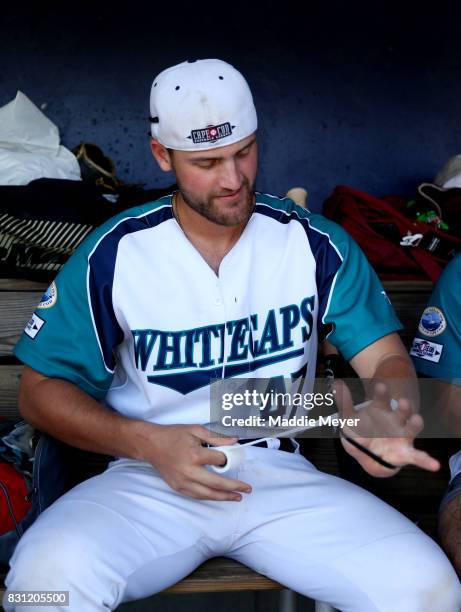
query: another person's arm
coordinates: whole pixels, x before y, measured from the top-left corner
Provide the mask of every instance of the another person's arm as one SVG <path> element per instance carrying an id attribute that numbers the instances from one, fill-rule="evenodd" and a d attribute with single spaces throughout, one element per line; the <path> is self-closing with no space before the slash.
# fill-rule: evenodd
<path id="1" fill-rule="evenodd" d="M 424 381 L 425 387 L 429 387 L 431 403 L 428 407 L 429 418 L 440 419 L 450 436 L 461 438 L 461 257 L 459 253 L 447 266 L 439 279 L 420 319 L 418 329 L 410 352 L 417 372 L 430 379 Z M 450 458 L 451 483 L 455 490 L 448 489 L 442 502 L 438 526 L 441 543 L 461 579 L 461 496 L 456 482 L 459 477 L 459 452 Z"/>

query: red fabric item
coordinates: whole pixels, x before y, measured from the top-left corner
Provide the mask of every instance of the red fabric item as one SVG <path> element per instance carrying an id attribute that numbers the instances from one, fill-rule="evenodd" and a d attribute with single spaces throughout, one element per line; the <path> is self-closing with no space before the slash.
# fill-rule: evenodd
<path id="1" fill-rule="evenodd" d="M 370 262 L 382 279 L 387 280 L 412 279 L 429 279 L 435 282 L 449 259 L 438 256 L 419 246 L 401 246 L 398 241 L 408 234 L 422 234 L 426 242 L 433 238 L 442 240 L 457 250 L 461 250 L 461 239 L 438 229 L 431 225 L 410 219 L 401 212 L 405 207 L 406 199 L 396 196 L 391 196 L 381 199 L 347 186 L 338 186 L 324 204 L 323 214 L 343 226 L 361 247 Z M 388 234 L 393 234 L 392 239 Z"/>
<path id="2" fill-rule="evenodd" d="M 23 476 L 11 465 L 7 463 L 0 463 L 0 536 L 16 528 L 11 513 L 11 509 L 18 524 L 21 521 L 30 509 L 32 504 L 27 499 L 28 490 L 26 482 Z M 8 495 L 10 504 L 9 506 L 6 495 Z"/>

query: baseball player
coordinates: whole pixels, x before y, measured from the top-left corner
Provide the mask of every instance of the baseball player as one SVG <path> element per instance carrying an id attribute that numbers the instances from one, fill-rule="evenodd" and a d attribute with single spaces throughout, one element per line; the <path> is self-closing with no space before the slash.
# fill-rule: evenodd
<path id="1" fill-rule="evenodd" d="M 162 171 L 174 171 L 179 190 L 159 200 L 121 213 L 96 230 L 68 261 L 38 306 L 14 352 L 25 364 L 20 393 L 21 412 L 31 424 L 75 446 L 115 456 L 105 472 L 78 485 L 45 511 L 23 537 L 12 556 L 4 603 L 6 612 L 16 609 L 10 594 L 26 590 L 64 590 L 70 592 L 70 606 L 57 609 L 85 612 L 113 610 L 122 602 L 148 596 L 179 581 L 210 556 L 229 556 L 305 595 L 353 612 L 458 612 L 461 592 L 456 574 L 440 548 L 402 515 L 365 491 L 345 481 L 320 472 L 299 453 L 296 441 L 272 439 L 247 447 L 240 466 L 221 475 L 211 469 L 224 463 L 225 455 L 211 446 L 239 448 L 240 439 L 219 437 L 204 426 L 210 421 L 210 382 L 239 377 L 314 377 L 319 333 L 330 326 L 330 339 L 362 377 L 414 378 L 413 366 L 395 331 L 400 327 L 377 279 L 358 247 L 340 227 L 295 205 L 292 201 L 254 191 L 258 161 L 256 110 L 244 76 L 227 63 L 212 59 L 181 63 L 164 71 L 153 82 L 151 92 L 152 152 Z M 387 477 L 409 462 L 431 471 L 439 468 L 436 460 L 413 448 L 413 439 L 422 424 L 391 381 L 388 389 L 376 389 L 373 405 L 400 425 L 402 437 L 344 442 L 345 448 L 372 474 Z M 387 396 L 397 397 L 397 410 L 390 410 Z M 351 402 L 346 397 L 343 410 L 351 411 Z"/>
<path id="2" fill-rule="evenodd" d="M 461 296 L 460 292 L 461 280 L 461 252 L 448 264 L 441 276 L 420 319 L 417 335 L 413 342 L 411 353 L 417 371 L 425 376 L 438 379 L 435 383 L 439 397 L 438 407 L 450 429 L 457 437 L 461 437 Z M 440 538 L 443 546 L 453 563 L 460 577 L 461 573 L 461 450 L 452 455 L 449 461 L 451 476 L 450 483 L 440 506 L 439 525 Z"/>

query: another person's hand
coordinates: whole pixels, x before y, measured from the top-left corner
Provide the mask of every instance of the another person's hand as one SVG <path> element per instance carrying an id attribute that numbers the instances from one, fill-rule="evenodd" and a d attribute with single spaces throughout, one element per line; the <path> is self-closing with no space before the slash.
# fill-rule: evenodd
<path id="1" fill-rule="evenodd" d="M 205 465 L 222 465 L 226 459 L 224 453 L 201 446 L 205 443 L 218 446 L 235 444 L 238 438 L 219 437 L 200 425 L 156 425 L 154 430 L 150 436 L 150 449 L 143 458 L 155 467 L 170 487 L 179 493 L 197 499 L 201 499 L 221 501 L 240 501 L 242 497 L 241 492 L 250 493 L 252 488 L 244 482 L 219 475 L 206 469 Z"/>
<path id="2" fill-rule="evenodd" d="M 420 433 L 424 426 L 422 417 L 414 412 L 408 399 L 398 399 L 396 408 L 391 408 L 390 403 L 391 399 L 384 383 L 376 383 L 372 400 L 367 407 L 359 411 L 354 410 L 352 398 L 348 388 L 343 381 L 337 380 L 334 384 L 337 405 L 342 418 L 349 418 L 360 419 L 356 427 L 344 427 L 341 432 L 341 441 L 346 451 L 359 462 L 363 469 L 373 476 L 378 477 L 388 477 L 398 472 L 401 467 L 411 464 L 429 471 L 437 471 L 440 467 L 439 462 L 423 451 L 415 449 L 413 443 L 416 436 Z"/>

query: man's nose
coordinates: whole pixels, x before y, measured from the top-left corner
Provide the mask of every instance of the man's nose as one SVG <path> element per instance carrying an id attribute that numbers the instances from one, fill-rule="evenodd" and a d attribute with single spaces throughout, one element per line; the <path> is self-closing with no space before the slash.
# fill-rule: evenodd
<path id="1" fill-rule="evenodd" d="M 230 192 L 235 192 L 241 187 L 242 183 L 242 175 L 235 160 L 226 160 L 221 166 L 220 185 L 221 189 L 226 190 Z"/>

